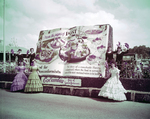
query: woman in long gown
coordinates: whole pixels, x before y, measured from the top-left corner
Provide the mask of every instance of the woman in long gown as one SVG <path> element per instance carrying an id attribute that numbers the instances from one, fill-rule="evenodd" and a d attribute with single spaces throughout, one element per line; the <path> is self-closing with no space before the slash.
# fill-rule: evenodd
<path id="1" fill-rule="evenodd" d="M 25 86 L 28 79 L 26 75 L 24 74 L 25 68 L 25 66 L 23 66 L 23 62 L 20 62 L 20 66 L 18 66 L 17 65 L 16 70 L 20 71 L 19 72 L 15 77 L 12 83 L 10 91 L 15 91 L 22 90 L 26 87 Z"/>
<path id="2" fill-rule="evenodd" d="M 37 72 L 38 68 L 35 64 L 33 60 L 32 65 L 30 68 L 32 71 L 33 72 L 29 75 L 28 80 L 26 84 L 24 92 L 42 92 L 43 90 L 42 82 L 41 81 L 39 77 Z"/>
<path id="3" fill-rule="evenodd" d="M 107 97 L 107 98 L 115 100 L 120 101 L 126 100 L 126 97 L 124 93 L 128 93 L 127 92 L 124 88 L 120 80 L 119 79 L 119 71 L 120 71 L 119 69 L 115 67 L 115 62 L 111 62 L 111 69 L 109 70 L 111 74 L 111 77 L 109 78 L 101 89 L 101 90 L 98 95 L 99 96 Z"/>

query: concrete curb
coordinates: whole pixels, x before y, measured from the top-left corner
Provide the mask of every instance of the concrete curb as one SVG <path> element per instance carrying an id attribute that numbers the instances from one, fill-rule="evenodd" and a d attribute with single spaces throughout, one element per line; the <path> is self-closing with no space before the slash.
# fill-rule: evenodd
<path id="1" fill-rule="evenodd" d="M 68 86 L 52 85 L 47 85 L 43 84 L 43 93 L 59 94 L 64 95 L 78 96 L 85 97 L 99 98 L 98 94 L 101 89 L 100 88 L 86 87 L 78 87 Z M 150 92 L 137 91 L 133 90 L 127 90 L 126 96 L 128 101 L 143 102 L 150 103 Z M 10 89 L 12 82 L 8 81 L 0 81 L 0 88 L 6 89 Z"/>

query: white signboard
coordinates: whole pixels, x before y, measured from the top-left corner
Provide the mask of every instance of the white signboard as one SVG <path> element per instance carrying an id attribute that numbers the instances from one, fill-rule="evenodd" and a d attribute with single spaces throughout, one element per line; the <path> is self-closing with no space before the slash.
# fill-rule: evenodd
<path id="1" fill-rule="evenodd" d="M 63 85 L 76 86 L 81 86 L 81 79 L 65 78 L 61 78 L 47 77 L 41 77 L 42 84 L 50 84 L 59 85 Z"/>
<path id="2" fill-rule="evenodd" d="M 49 75 L 49 76 L 53 75 L 58 76 L 71 76 L 92 77 L 105 77 L 105 54 L 107 50 L 108 46 L 113 46 L 112 31 L 112 27 L 107 24 L 103 24 L 105 25 L 85 26 L 77 26 L 70 28 L 62 28 L 50 30 L 45 30 L 40 32 L 39 39 L 37 44 L 36 59 L 35 57 L 36 62 L 39 67 L 39 72 L 40 76 Z"/>

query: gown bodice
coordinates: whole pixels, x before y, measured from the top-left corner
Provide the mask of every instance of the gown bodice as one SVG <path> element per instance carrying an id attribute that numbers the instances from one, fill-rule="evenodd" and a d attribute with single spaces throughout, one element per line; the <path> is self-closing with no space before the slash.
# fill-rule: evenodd
<path id="1" fill-rule="evenodd" d="M 37 66 L 33 66 L 32 67 L 31 66 L 32 72 L 36 72 L 38 69 L 38 67 Z"/>
<path id="2" fill-rule="evenodd" d="M 20 72 L 24 72 L 25 71 L 25 67 L 23 66 L 19 66 L 15 68 Z"/>
<path id="3" fill-rule="evenodd" d="M 110 70 L 111 76 L 112 77 L 116 77 L 117 76 L 116 73 L 119 73 L 120 70 L 116 68 Z"/>

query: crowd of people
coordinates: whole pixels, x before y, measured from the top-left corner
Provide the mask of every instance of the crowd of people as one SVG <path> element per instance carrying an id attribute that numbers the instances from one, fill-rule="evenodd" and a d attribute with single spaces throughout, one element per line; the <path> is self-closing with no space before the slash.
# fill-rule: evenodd
<path id="1" fill-rule="evenodd" d="M 137 78 L 142 78 L 142 73 L 141 64 L 140 60 L 135 59 L 132 61 L 133 60 L 129 60 L 129 62 L 124 62 L 123 57 L 125 54 L 129 52 L 129 46 L 126 42 L 125 44 L 126 50 L 124 51 L 122 51 L 122 46 L 121 48 L 120 41 L 117 48 L 117 51 L 112 51 L 112 48 L 110 47 L 108 47 L 108 49 L 106 53 L 106 76 L 107 80 L 106 82 L 101 89 L 101 90 L 98 95 L 99 96 L 107 97 L 107 98 L 115 100 L 120 101 L 126 100 L 125 92 L 126 94 L 127 92 L 120 81 L 119 78 L 124 75 L 129 76 L 127 77 L 132 78 L 133 76 Z M 113 58 L 114 54 L 116 54 L 116 59 Z"/>
<path id="2" fill-rule="evenodd" d="M 120 77 L 123 78 L 138 78 L 140 79 L 144 77 L 143 71 L 142 68 L 142 64 L 141 60 L 136 58 L 136 56 L 134 56 L 133 60 L 132 58 L 126 61 L 123 60 L 123 56 L 129 52 L 129 46 L 126 42 L 125 44 L 126 50 L 124 51 L 122 51 L 122 49 L 120 45 L 120 42 L 117 48 L 117 51 L 112 51 L 111 47 L 108 47 L 108 49 L 106 53 L 106 59 L 107 63 L 106 70 L 106 74 L 108 74 L 109 68 L 110 66 L 109 65 L 111 61 L 116 61 L 117 65 L 117 67 L 120 71 Z M 116 59 L 113 58 L 114 53 L 116 55 Z"/>
<path id="3" fill-rule="evenodd" d="M 43 90 L 42 82 L 41 81 L 37 71 L 38 70 L 38 66 L 35 65 L 34 60 L 30 63 L 32 63 L 32 66 L 30 66 L 30 70 L 32 71 L 31 73 L 28 77 L 28 79 L 24 72 L 25 70 L 25 65 L 24 67 L 22 60 L 20 63 L 19 61 L 19 66 L 16 67 L 16 70 L 20 71 L 19 72 L 14 78 L 13 82 L 12 83 L 10 91 L 18 91 L 23 90 L 25 92 L 42 92 Z"/>
<path id="4" fill-rule="evenodd" d="M 17 54 L 16 52 L 15 54 L 13 49 L 11 49 L 11 61 L 12 63 L 16 63 L 16 61 L 18 66 L 20 62 L 24 62 L 25 64 L 24 58 L 29 58 L 30 60 L 30 66 L 33 64 L 31 64 L 35 57 L 34 48 L 30 48 L 30 52 L 28 49 L 25 57 L 22 53 L 22 50 L 20 49 L 18 49 Z"/>
<path id="5" fill-rule="evenodd" d="M 124 93 L 126 93 L 126 91 L 123 86 L 119 79 L 120 75 L 120 68 L 121 70 L 120 64 L 122 64 L 122 59 L 124 54 L 128 52 L 129 46 L 126 42 L 125 46 L 127 47 L 127 51 L 126 52 L 122 52 L 120 47 L 117 48 L 117 51 L 112 51 L 111 47 L 109 47 L 107 52 L 106 55 L 107 66 L 105 67 L 108 69 L 109 73 L 109 78 L 101 89 L 101 90 L 98 95 L 99 96 L 107 97 L 107 98 L 120 101 L 126 100 L 126 97 Z M 21 53 L 21 49 L 19 49 L 17 54 L 14 54 L 14 52 L 12 49 L 12 56 L 17 57 L 17 59 L 16 58 L 12 58 L 13 62 L 17 60 L 18 66 L 16 68 L 19 72 L 14 78 L 10 91 L 17 91 L 24 90 L 24 92 L 39 92 L 43 91 L 43 89 L 42 82 L 41 82 L 37 71 L 38 69 L 34 62 L 35 55 L 33 47 L 32 49 L 31 47 L 30 52 L 30 54 L 28 50 L 26 56 L 28 58 L 30 58 L 30 70 L 32 70 L 32 72 L 29 76 L 27 79 L 27 77 L 24 73 L 25 67 L 23 61 L 23 57 Z M 116 61 L 114 60 L 113 55 L 115 52 L 116 54 Z"/>
<path id="6" fill-rule="evenodd" d="M 107 97 L 107 98 L 119 101 L 123 101 L 126 100 L 125 92 L 126 94 L 127 92 L 123 86 L 120 80 L 119 80 L 121 68 L 121 66 L 123 62 L 123 55 L 127 53 L 128 53 L 129 47 L 130 46 L 126 43 L 125 42 L 125 46 L 127 50 L 124 52 L 123 52 L 119 42 L 119 44 L 117 50 L 118 51 L 112 51 L 112 48 L 110 47 L 108 47 L 108 49 L 106 53 L 106 65 L 107 77 L 105 78 L 108 78 L 106 82 L 102 87 L 98 95 L 99 96 Z M 113 56 L 115 53 L 116 55 L 116 61 Z"/>
<path id="7" fill-rule="evenodd" d="M 12 48 L 11 53 L 11 61 L 12 65 L 13 65 L 17 67 L 15 67 L 16 72 L 18 72 L 16 76 L 15 76 L 13 81 L 11 87 L 10 91 L 16 91 L 33 92 L 42 92 L 43 90 L 43 88 L 42 83 L 38 74 L 38 66 L 35 65 L 35 61 L 34 60 L 35 56 L 34 49 L 32 48 L 30 48 L 30 52 L 28 49 L 25 57 L 23 56 L 22 51 L 21 49 L 18 49 L 17 53 L 14 53 L 14 51 Z M 26 69 L 26 61 L 24 61 L 24 58 L 30 58 L 29 59 L 29 65 L 28 69 L 29 68 L 31 72 L 29 76 L 27 77 L 25 73 L 24 73 Z M 17 62 L 17 66 L 16 66 L 16 62 Z"/>

